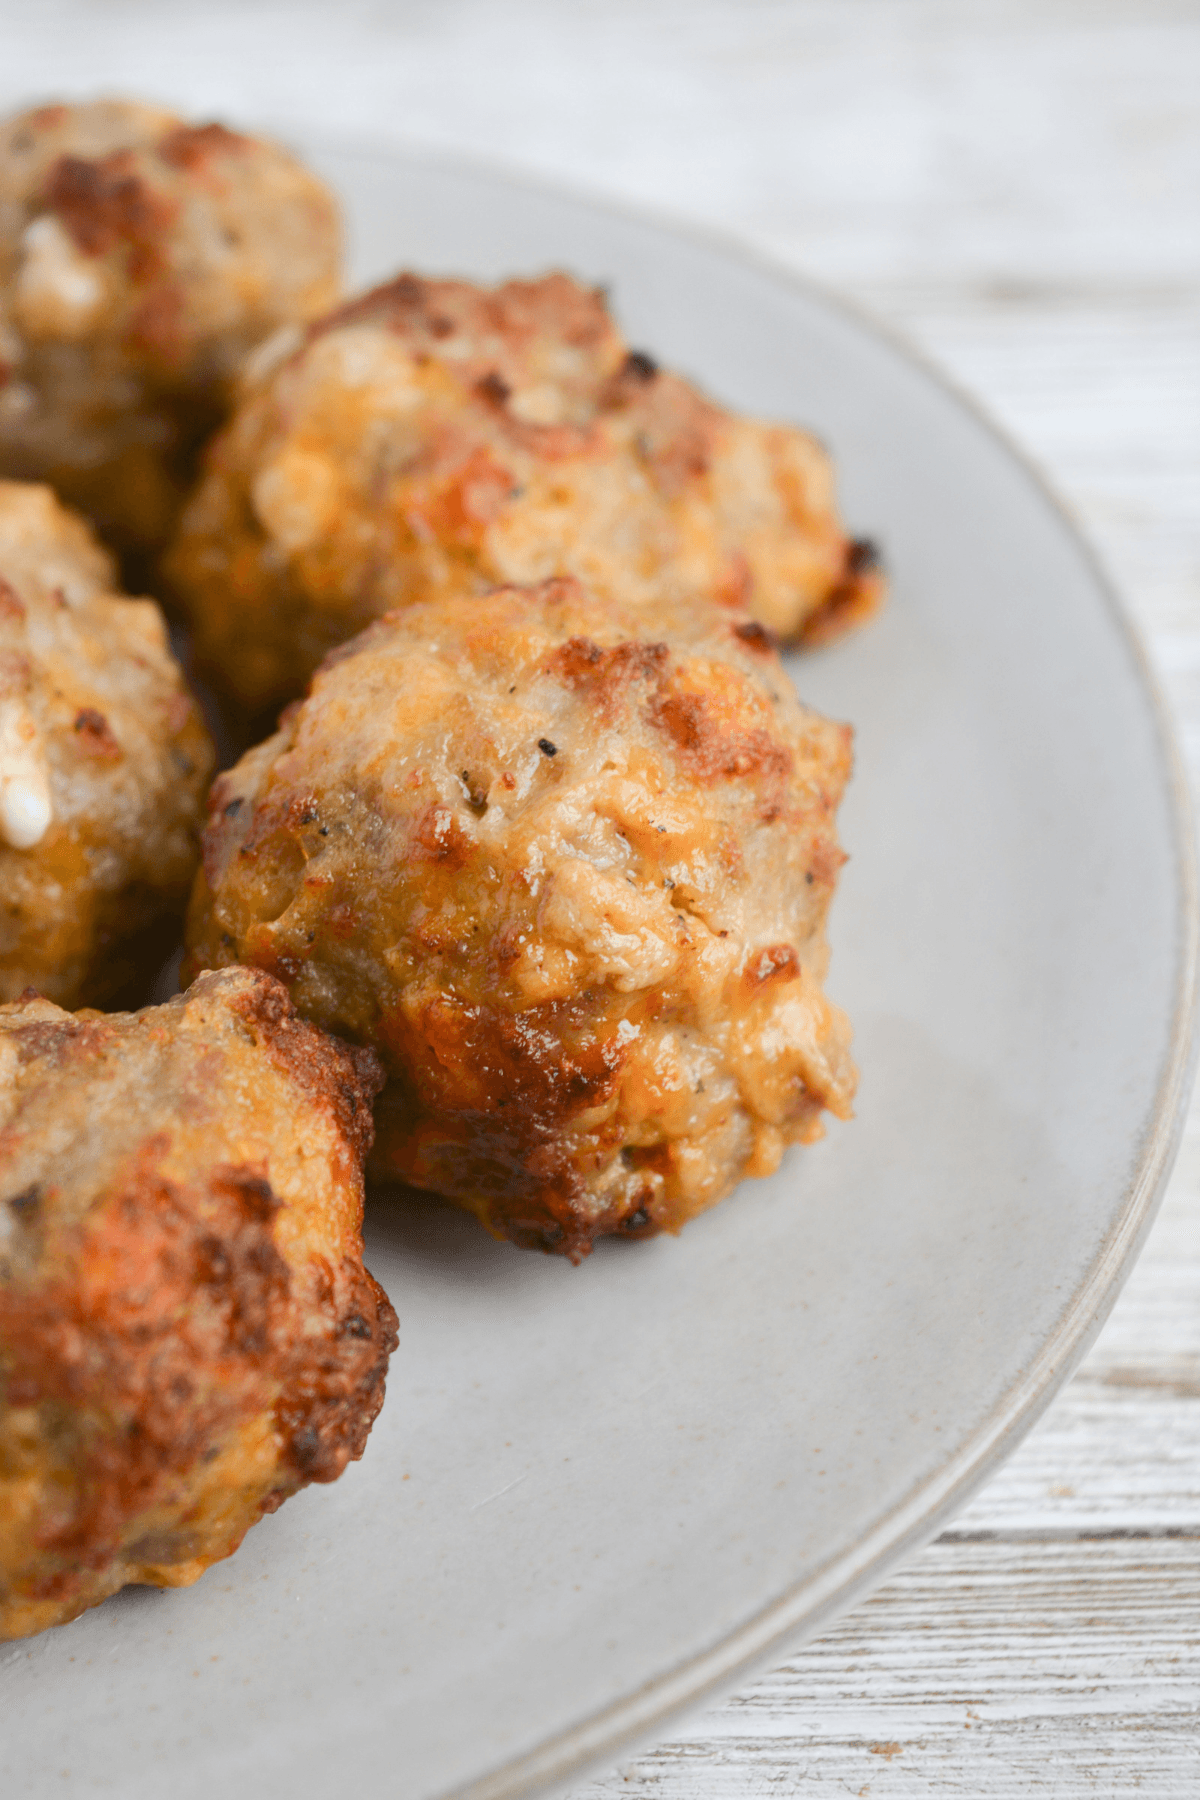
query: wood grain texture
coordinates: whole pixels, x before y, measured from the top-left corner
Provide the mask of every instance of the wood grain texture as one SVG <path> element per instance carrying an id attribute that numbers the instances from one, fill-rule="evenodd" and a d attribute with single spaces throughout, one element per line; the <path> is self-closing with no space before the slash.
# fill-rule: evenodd
<path id="1" fill-rule="evenodd" d="M 905 332 L 994 414 L 1041 465 L 1106 561 L 1142 630 L 1178 718 L 1192 774 L 1200 775 L 1200 12 L 1195 0 L 580 0 L 341 0 L 211 0 L 203 7 L 161 0 L 48 0 L 5 10 L 0 105 L 49 94 L 139 90 L 197 112 L 439 146 L 494 159 L 731 229 L 849 293 Z M 1167 1201 L 1143 1258 L 1094 1352 L 1034 1433 L 947 1533 L 827 1636 L 625 1769 L 580 1787 L 577 1800 L 742 1800 L 768 1795 L 964 1796 L 964 1800 L 1112 1795 L 1178 1800 L 1200 1793 L 1200 1116 L 1196 1114 Z"/>
<path id="2" fill-rule="evenodd" d="M 1037 1544 L 939 1542 L 822 1641 L 708 1717 L 688 1739 L 658 1748 L 620 1775 L 580 1790 L 580 1800 L 637 1793 L 663 1800 L 743 1800 L 768 1794 L 987 1797 L 1107 1795 L 1195 1796 L 1200 1695 L 1200 1544 L 1195 1539 Z"/>

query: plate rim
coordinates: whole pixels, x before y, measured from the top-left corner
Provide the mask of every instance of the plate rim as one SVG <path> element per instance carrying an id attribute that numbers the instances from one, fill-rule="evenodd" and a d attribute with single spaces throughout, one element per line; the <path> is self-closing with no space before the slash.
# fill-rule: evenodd
<path id="1" fill-rule="evenodd" d="M 921 1548 L 985 1481 L 1031 1429 L 1074 1371 L 1106 1320 L 1154 1222 L 1182 1137 L 1196 1066 L 1200 919 L 1194 803 L 1172 713 L 1137 627 L 1099 553 L 1080 529 L 1050 476 L 980 401 L 894 324 L 734 231 L 543 174 L 522 165 L 425 144 L 261 119 L 257 123 L 304 150 L 478 180 L 534 193 L 634 224 L 746 265 L 786 290 L 819 304 L 892 350 L 967 414 L 1012 459 L 1079 553 L 1124 650 L 1128 667 L 1148 704 L 1161 764 L 1172 835 L 1181 926 L 1168 1046 L 1140 1156 L 1111 1229 L 1065 1308 L 1058 1327 L 957 1453 L 881 1519 L 859 1543 L 791 1587 L 708 1647 L 478 1778 L 439 1792 L 436 1800 L 517 1800 L 561 1788 L 636 1744 L 659 1737 L 672 1720 L 731 1690 L 790 1645 L 807 1639 L 878 1584 L 903 1558 Z"/>

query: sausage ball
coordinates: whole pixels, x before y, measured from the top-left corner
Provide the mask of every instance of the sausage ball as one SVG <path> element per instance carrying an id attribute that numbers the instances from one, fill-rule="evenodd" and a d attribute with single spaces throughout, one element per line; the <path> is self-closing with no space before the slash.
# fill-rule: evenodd
<path id="1" fill-rule="evenodd" d="M 64 509 L 45 486 L 0 482 L 0 1002 L 15 999 L 30 984 L 62 1005 L 111 998 L 137 977 L 151 974 L 176 938 L 198 857 L 205 796 L 215 759 L 208 732 L 169 649 L 163 617 L 154 602 L 117 596 L 112 562 L 81 520 Z"/>
<path id="2" fill-rule="evenodd" d="M 185 996 L 136 1014 L 67 1013 L 34 996 L 0 1009 L 0 1641 L 69 1620 L 129 1582 L 185 1586 L 236 1548 L 252 1524 L 310 1481 L 333 1481 L 362 1450 L 383 1398 L 387 1358 L 396 1341 L 395 1313 L 361 1261 L 362 1157 L 371 1139 L 370 1104 L 381 1077 L 373 1054 L 339 1044 L 295 1017 L 280 983 L 255 970 L 204 974 Z"/>
<path id="3" fill-rule="evenodd" d="M 323 184 L 279 147 L 210 124 L 194 128 L 158 108 L 120 101 L 46 106 L 0 123 L 0 474 L 49 481 L 121 548 L 145 551 L 163 542 L 190 476 L 195 447 L 228 408 L 232 378 L 247 352 L 281 325 L 311 318 L 334 304 L 339 288 L 340 231 L 337 204 Z"/>
<path id="4" fill-rule="evenodd" d="M 579 1259 L 600 1235 L 673 1231 L 748 1175 L 773 1171 L 786 1144 L 820 1137 L 822 1110 L 848 1117 L 855 1078 L 845 1017 L 824 998 L 826 912 L 841 862 L 833 816 L 850 769 L 851 732 L 801 707 L 761 626 L 698 605 L 663 637 L 569 581 L 426 601 L 383 619 L 331 657 L 277 732 L 217 782 L 188 926 L 192 967 L 240 961 L 276 972 L 307 1017 L 379 1051 L 390 1079 L 377 1112 L 376 1168 L 468 1206 L 495 1235 Z"/>
<path id="5" fill-rule="evenodd" d="M 838 633 L 874 609 L 882 588 L 868 546 L 848 542 L 835 512 L 831 463 L 820 445 L 801 431 L 732 416 L 624 344 L 600 294 L 557 274 L 491 289 L 403 275 L 310 328 L 303 345 L 271 368 L 267 355 L 239 410 L 208 456 L 207 472 L 184 514 L 166 569 L 193 622 L 200 656 L 210 677 L 251 714 L 296 695 L 323 655 L 383 612 L 446 592 L 574 574 L 601 595 L 644 610 L 698 592 L 746 608 L 775 635 L 812 642 Z"/>

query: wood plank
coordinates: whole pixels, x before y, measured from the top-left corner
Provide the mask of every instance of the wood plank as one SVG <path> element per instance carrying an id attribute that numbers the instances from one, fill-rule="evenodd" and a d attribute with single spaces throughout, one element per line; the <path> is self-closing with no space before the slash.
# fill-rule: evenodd
<path id="1" fill-rule="evenodd" d="M 1019 1450 L 951 1529 L 825 1637 L 614 1775 L 581 1787 L 573 1800 L 743 1800 L 769 1793 L 939 1795 L 1004 1800 L 1050 1791 L 1060 1800 L 1138 1791 L 1154 1800 L 1192 1800 L 1200 1780 L 1200 1121 L 1193 1117 L 1156 1229 L 1105 1330 L 1076 1377 Z"/>
<path id="2" fill-rule="evenodd" d="M 731 229 L 862 300 L 949 369 L 1039 460 L 1105 558 L 1147 636 L 1182 724 L 1191 769 L 1200 770 L 1200 14 L 1188 0 L 590 0 L 443 0 L 439 7 L 209 0 L 204 8 L 146 0 L 62 0 L 6 18 L 0 105 L 60 92 L 145 91 L 197 111 L 436 145 L 491 157 Z M 747 1800 L 765 1795 L 960 1796 L 965 1800 L 1127 1795 L 1180 1800 L 1200 1792 L 1200 1128 L 1194 1126 L 1158 1228 L 1102 1339 L 1047 1417 L 954 1527 L 830 1634 L 630 1768 L 580 1789 L 576 1800 Z"/>
<path id="3" fill-rule="evenodd" d="M 1194 1800 L 1200 1774 L 1200 1533 L 1188 1539 L 1023 1544 L 938 1542 L 822 1640 L 671 1741 L 575 1791 L 577 1800 L 759 1800 L 767 1794 L 894 1797 L 962 1796 L 964 1800 L 1019 1800 L 1050 1793 L 1058 1800 L 1139 1793 L 1151 1800 Z"/>
<path id="4" fill-rule="evenodd" d="M 1077 1375 L 1011 1459 L 955 1523 L 958 1530 L 1033 1534 L 1074 1533 L 1095 1529 L 1142 1531 L 1200 1528 L 1200 1120 L 1193 1118 L 1156 1227 L 1105 1329 Z"/>
<path id="5" fill-rule="evenodd" d="M 1050 1791 L 1057 1799 L 1138 1792 L 1157 1800 L 1190 1800 L 1200 1784 L 1200 1121 L 1194 1121 L 1147 1251 L 1085 1364 L 1030 1437 L 952 1528 L 826 1636 L 624 1769 L 578 1789 L 575 1800 L 746 1800 L 770 1793 L 937 1795 L 1004 1800 Z"/>

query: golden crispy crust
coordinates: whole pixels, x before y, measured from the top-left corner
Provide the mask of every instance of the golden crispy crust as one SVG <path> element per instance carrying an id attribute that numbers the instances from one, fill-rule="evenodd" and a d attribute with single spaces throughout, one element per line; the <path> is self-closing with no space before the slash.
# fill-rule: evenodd
<path id="1" fill-rule="evenodd" d="M 64 510 L 44 486 L 0 482 L 0 940 L 0 1001 L 13 1000 L 29 985 L 63 1005 L 108 999 L 140 976 L 149 977 L 172 946 L 198 858 L 204 798 L 215 760 L 208 732 L 168 646 L 164 621 L 154 602 L 115 595 L 112 564 L 81 520 Z M 5 827 L 5 812 L 22 793 L 35 793 L 44 813 L 41 834 Z"/>
<path id="2" fill-rule="evenodd" d="M 331 1481 L 361 1452 L 380 1405 L 396 1316 L 361 1262 L 361 1160 L 371 1140 L 370 1107 L 382 1075 L 371 1053 L 337 1044 L 294 1016 L 282 988 L 268 976 L 240 970 L 202 976 L 186 997 L 136 1015 L 66 1014 L 38 999 L 0 1008 L 0 1160 L 7 1174 L 0 1200 L 0 1639 L 65 1621 L 130 1580 L 178 1586 L 236 1548 L 248 1527 L 308 1481 Z"/>
<path id="3" fill-rule="evenodd" d="M 644 636 L 638 619 L 560 579 L 535 588 L 438 599 L 385 618 L 333 654 L 277 733 L 216 783 L 187 933 L 193 966 L 248 962 L 278 974 L 308 1017 L 379 1049 L 391 1078 L 377 1109 L 376 1167 L 469 1205 L 496 1234 L 579 1258 L 599 1234 L 673 1230 L 747 1174 L 773 1169 L 785 1143 L 819 1137 L 823 1108 L 847 1116 L 854 1083 L 846 1021 L 824 998 L 825 916 L 841 861 L 833 819 L 850 764 L 850 732 L 798 706 L 775 652 L 744 621 L 701 606 L 679 611 L 662 638 Z"/>
<path id="4" fill-rule="evenodd" d="M 47 480 L 92 516 L 119 547 L 145 550 L 163 541 L 190 475 L 195 446 L 227 410 L 230 380 L 247 352 L 281 325 L 309 319 L 330 305 L 338 293 L 339 228 L 336 204 L 326 189 L 280 148 L 212 125 L 191 127 L 159 109 L 110 101 L 39 109 L 0 123 L 0 474 Z"/>
<path id="5" fill-rule="evenodd" d="M 848 540 L 836 516 L 829 459 L 813 439 L 795 429 L 737 418 L 624 344 L 600 296 L 559 273 L 536 282 L 509 282 L 493 290 L 403 275 L 315 324 L 296 353 L 257 369 L 235 418 L 215 445 L 168 560 L 169 575 L 193 618 L 201 657 L 213 679 L 251 713 L 293 696 L 329 649 L 387 610 L 452 591 L 572 573 L 602 595 L 651 614 L 661 601 L 699 594 L 751 613 L 775 635 L 817 641 L 855 625 L 878 604 L 883 586 L 871 552 Z"/>

